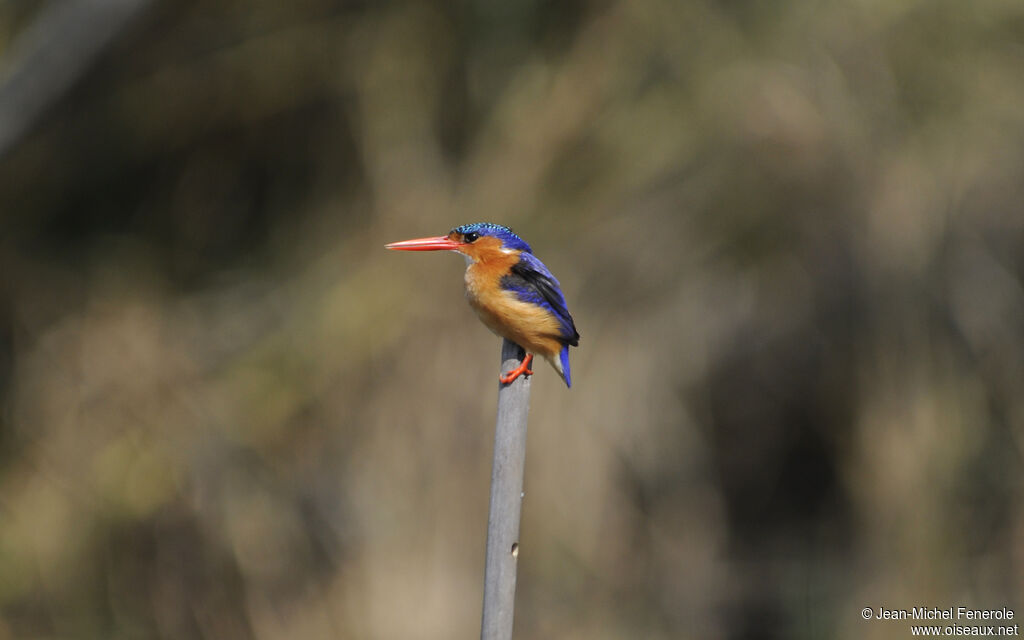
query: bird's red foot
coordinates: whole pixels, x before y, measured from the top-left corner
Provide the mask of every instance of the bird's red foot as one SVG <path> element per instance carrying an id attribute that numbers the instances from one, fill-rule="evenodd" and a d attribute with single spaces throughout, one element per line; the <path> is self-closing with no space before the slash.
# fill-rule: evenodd
<path id="1" fill-rule="evenodd" d="M 533 354 L 527 354 L 519 366 L 506 374 L 499 377 L 499 381 L 503 384 L 508 384 L 512 382 L 521 375 L 532 375 L 533 371 L 529 369 L 531 363 L 533 358 Z"/>

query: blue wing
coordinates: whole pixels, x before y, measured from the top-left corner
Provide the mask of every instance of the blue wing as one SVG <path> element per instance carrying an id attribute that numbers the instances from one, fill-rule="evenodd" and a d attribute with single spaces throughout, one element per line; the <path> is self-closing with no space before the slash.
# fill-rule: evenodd
<path id="1" fill-rule="evenodd" d="M 569 312 L 558 281 L 541 261 L 528 252 L 522 252 L 518 263 L 510 269 L 510 273 L 502 278 L 501 283 L 502 287 L 515 293 L 518 299 L 543 307 L 552 313 L 560 323 L 561 337 L 565 344 L 577 346 L 579 335 Z"/>

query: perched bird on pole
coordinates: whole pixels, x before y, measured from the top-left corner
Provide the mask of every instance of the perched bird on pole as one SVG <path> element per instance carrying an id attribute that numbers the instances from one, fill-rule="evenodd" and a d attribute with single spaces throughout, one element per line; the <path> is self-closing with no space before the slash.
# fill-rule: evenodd
<path id="1" fill-rule="evenodd" d="M 386 249 L 416 251 L 449 250 L 464 254 L 467 264 L 465 282 L 467 299 L 484 324 L 498 335 L 519 345 L 527 354 L 518 367 L 502 375 L 498 380 L 507 385 L 521 375 L 533 375 L 529 368 L 534 354 L 544 357 L 562 377 L 567 387 L 571 387 L 569 347 L 578 345 L 579 336 L 558 281 L 542 262 L 532 254 L 530 246 L 507 227 L 490 223 L 474 223 L 453 228 L 446 236 L 415 239 L 388 244 Z"/>

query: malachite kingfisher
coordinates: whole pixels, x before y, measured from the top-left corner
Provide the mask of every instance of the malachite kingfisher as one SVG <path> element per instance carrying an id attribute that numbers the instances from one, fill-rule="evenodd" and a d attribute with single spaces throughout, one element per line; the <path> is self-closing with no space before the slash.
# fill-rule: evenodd
<path id="1" fill-rule="evenodd" d="M 508 227 L 490 223 L 474 223 L 453 228 L 446 236 L 415 239 L 388 244 L 386 248 L 394 250 L 417 251 L 449 250 L 463 254 L 467 263 L 465 278 L 466 295 L 469 303 L 485 325 L 498 335 L 519 345 L 527 353 L 520 366 L 500 377 L 501 383 L 508 384 L 523 374 L 532 375 L 530 368 L 534 353 L 544 357 L 562 377 L 567 387 L 571 387 L 569 347 L 578 345 L 579 336 L 557 279 L 543 263 L 533 255 L 531 247 Z"/>

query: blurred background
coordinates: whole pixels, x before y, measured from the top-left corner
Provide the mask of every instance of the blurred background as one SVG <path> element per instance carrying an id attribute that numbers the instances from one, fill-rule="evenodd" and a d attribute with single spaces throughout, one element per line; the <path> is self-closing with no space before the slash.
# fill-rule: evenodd
<path id="1" fill-rule="evenodd" d="M 413 1 L 7 0 L 0 2 L 0 638 L 473 638 L 478 632 L 500 341 L 481 326 L 462 297 L 462 260 L 451 255 L 387 253 L 385 242 L 444 233 L 457 224 L 486 220 L 512 226 L 559 277 L 582 336 L 569 391 L 546 364 L 534 376 L 516 615 L 517 638 L 907 638 L 909 623 L 862 621 L 862 607 L 1023 607 L 1024 534 L 1021 457 L 1024 434 L 1024 5 L 1018 0 L 842 0 L 835 2 L 728 0 Z"/>

